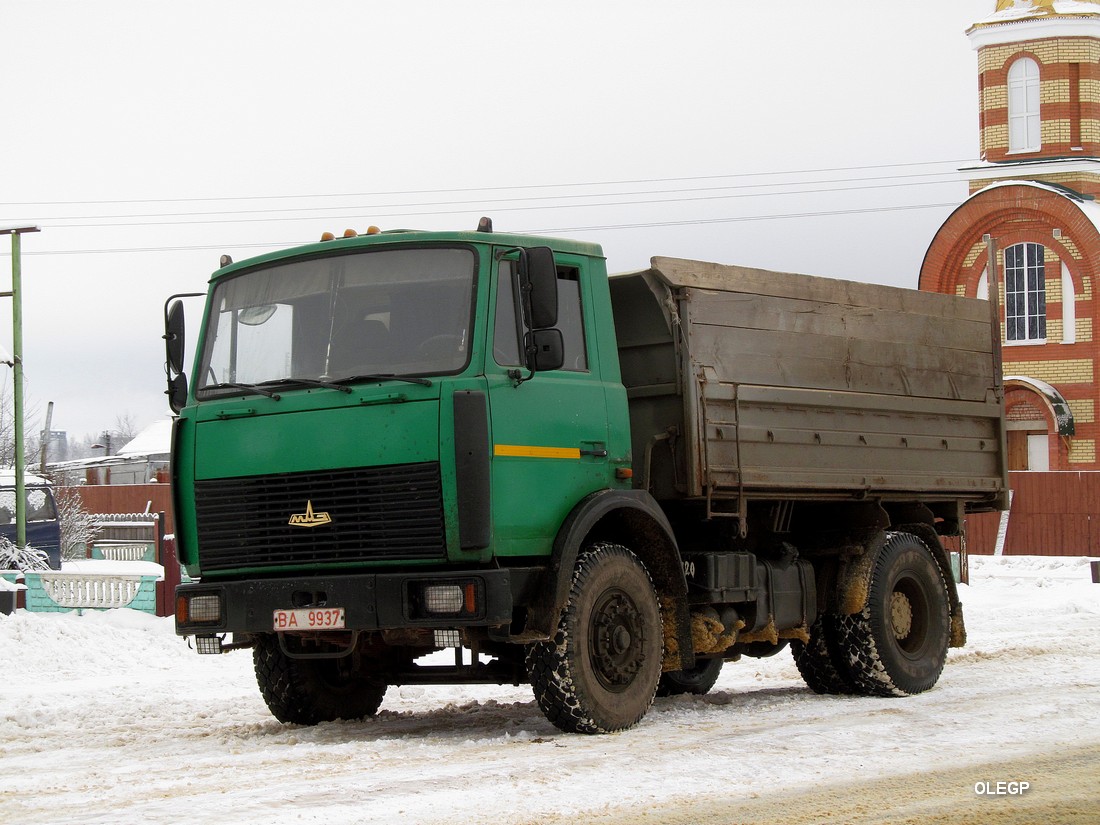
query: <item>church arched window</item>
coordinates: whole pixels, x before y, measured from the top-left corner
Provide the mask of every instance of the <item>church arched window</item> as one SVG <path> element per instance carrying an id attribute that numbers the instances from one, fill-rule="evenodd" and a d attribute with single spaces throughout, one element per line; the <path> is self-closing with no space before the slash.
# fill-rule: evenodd
<path id="1" fill-rule="evenodd" d="M 1007 247 L 1004 252 L 1006 341 L 1011 342 L 1043 342 L 1046 338 L 1046 301 L 1044 247 L 1036 243 L 1020 243 Z"/>
<path id="2" fill-rule="evenodd" d="M 1035 60 L 1024 56 L 1014 62 L 1008 71 L 1008 112 L 1009 152 L 1037 151 L 1041 148 L 1040 107 L 1040 78 L 1039 67 Z"/>

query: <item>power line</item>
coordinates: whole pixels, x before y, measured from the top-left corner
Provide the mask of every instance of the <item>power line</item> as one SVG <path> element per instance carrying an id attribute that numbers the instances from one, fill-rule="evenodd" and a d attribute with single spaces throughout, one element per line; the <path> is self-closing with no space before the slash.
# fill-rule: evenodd
<path id="1" fill-rule="evenodd" d="M 838 167 L 826 167 L 815 169 L 787 170 L 662 178 L 648 178 L 544 184 L 526 184 L 503 186 L 399 190 L 375 192 L 251 195 L 101 200 L 16 202 L 0 202 L 0 207 L 84 206 L 154 203 L 182 203 L 265 200 L 383 197 L 508 191 L 632 185 L 769 177 L 867 171 L 886 169 L 903 169 L 921 166 L 951 165 L 973 163 L 972 157 L 965 159 Z"/>
<path id="2" fill-rule="evenodd" d="M 524 206 L 490 206 L 485 203 L 466 200 L 403 204 L 359 205 L 339 207 L 309 207 L 282 209 L 102 216 L 68 216 L 42 220 L 43 224 L 56 228 L 120 228 L 127 227 L 299 221 L 306 218 L 300 213 L 341 211 L 340 215 L 330 216 L 351 219 L 372 219 L 382 214 L 400 217 L 444 215 L 477 207 L 496 212 L 525 211 L 568 208 L 628 206 L 740 199 L 748 198 L 863 191 L 954 183 L 946 180 L 926 180 L 894 184 L 882 184 L 765 192 L 746 192 L 690 197 L 580 203 L 545 204 Z M 610 193 L 603 195 L 587 194 L 518 198 L 493 199 L 492 203 L 528 203 L 532 201 L 665 194 L 677 194 L 720 191 L 731 187 L 706 188 Z M 123 223 L 51 223 L 55 220 L 108 220 L 146 217 L 208 217 L 212 220 L 147 220 Z M 393 212 L 384 211 L 429 206 L 457 206 L 461 210 Z M 346 215 L 349 210 L 371 209 L 372 215 Z M 812 182 L 813 186 L 845 182 L 844 180 Z M 252 214 L 268 217 L 214 217 Z M 274 213 L 296 213 L 281 217 L 270 217 Z M 864 178 L 859 180 L 888 180 L 897 178 Z"/>
<path id="3" fill-rule="evenodd" d="M 572 233 L 680 226 L 704 225 L 772 220 L 798 219 L 889 212 L 958 207 L 958 202 L 941 203 L 792 213 L 671 221 L 658 221 L 534 229 L 507 230 L 509 234 L 555 235 L 563 233 Z M 268 243 L 235 243 L 167 246 L 161 247 L 126 247 L 60 250 L 22 251 L 24 256 L 76 255 L 195 251 L 212 250 L 220 251 L 251 248 L 281 249 L 300 245 L 311 241 L 284 241 Z"/>

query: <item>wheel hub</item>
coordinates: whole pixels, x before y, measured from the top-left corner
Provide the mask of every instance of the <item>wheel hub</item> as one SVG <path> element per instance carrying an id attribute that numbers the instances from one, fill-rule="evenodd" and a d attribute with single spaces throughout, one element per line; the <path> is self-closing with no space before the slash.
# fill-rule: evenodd
<path id="1" fill-rule="evenodd" d="M 635 605 L 624 594 L 613 594 L 598 607 L 593 618 L 591 642 L 593 662 L 598 678 L 610 689 L 623 689 L 631 683 L 645 661 L 643 646 L 644 635 L 641 617 Z"/>
<path id="2" fill-rule="evenodd" d="M 912 631 L 913 617 L 913 609 L 909 599 L 903 592 L 895 591 L 891 595 L 890 608 L 891 624 L 895 638 L 900 640 L 908 637 Z"/>

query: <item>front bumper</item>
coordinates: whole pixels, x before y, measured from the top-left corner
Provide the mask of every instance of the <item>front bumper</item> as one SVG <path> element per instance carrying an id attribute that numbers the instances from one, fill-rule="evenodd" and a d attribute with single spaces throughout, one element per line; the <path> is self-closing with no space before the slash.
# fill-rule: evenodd
<path id="1" fill-rule="evenodd" d="M 470 571 L 456 570 L 416 573 L 392 573 L 262 579 L 228 582 L 180 584 L 176 590 L 176 634 L 185 636 L 231 633 L 272 633 L 275 610 L 323 607 L 344 607 L 347 630 L 367 631 L 404 628 L 452 628 L 468 626 L 496 627 L 511 624 L 515 601 L 531 577 L 529 570 L 494 569 Z M 433 610 L 425 604 L 424 593 L 432 588 L 457 588 L 463 593 L 471 592 L 473 597 L 463 599 L 460 609 L 448 612 Z M 204 599 L 201 614 L 188 608 L 196 597 L 216 597 Z"/>

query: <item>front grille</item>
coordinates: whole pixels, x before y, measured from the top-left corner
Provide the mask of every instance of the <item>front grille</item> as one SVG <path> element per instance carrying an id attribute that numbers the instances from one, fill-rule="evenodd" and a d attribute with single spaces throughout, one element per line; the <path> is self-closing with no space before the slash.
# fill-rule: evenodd
<path id="1" fill-rule="evenodd" d="M 445 557 L 445 533 L 439 465 L 426 463 L 200 481 L 195 486 L 199 561 L 203 571 L 290 565 L 310 566 L 390 559 L 432 559 Z"/>

